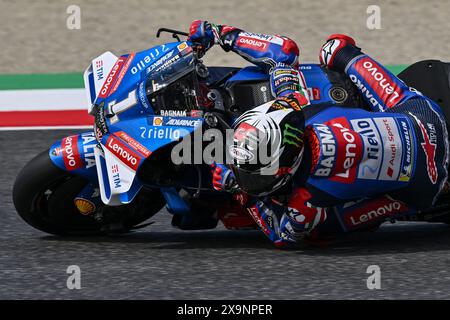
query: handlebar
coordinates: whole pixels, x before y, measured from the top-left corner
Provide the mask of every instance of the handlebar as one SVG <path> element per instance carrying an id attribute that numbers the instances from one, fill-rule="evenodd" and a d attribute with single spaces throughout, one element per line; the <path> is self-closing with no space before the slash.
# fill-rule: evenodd
<path id="1" fill-rule="evenodd" d="M 182 42 L 181 41 L 179 36 L 184 36 L 188 37 L 189 33 L 182 31 L 177 30 L 168 28 L 159 28 L 157 32 L 156 37 L 159 38 L 161 34 L 161 33 L 166 32 L 172 34 L 172 37 L 176 39 L 178 42 Z M 199 59 L 205 54 L 205 49 L 200 45 L 193 45 L 192 47 L 197 56 L 195 57 Z"/>
<path id="2" fill-rule="evenodd" d="M 161 34 L 162 33 L 164 32 L 171 33 L 173 38 L 174 38 L 178 40 L 179 43 L 180 41 L 179 35 L 184 36 L 188 36 L 190 35 L 186 32 L 181 31 L 168 28 L 159 28 L 157 32 L 156 37 L 159 38 Z"/>

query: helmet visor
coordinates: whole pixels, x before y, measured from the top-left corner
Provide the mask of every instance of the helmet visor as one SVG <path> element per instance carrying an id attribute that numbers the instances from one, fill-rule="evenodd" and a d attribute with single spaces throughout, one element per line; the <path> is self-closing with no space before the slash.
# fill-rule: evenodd
<path id="1" fill-rule="evenodd" d="M 262 174 L 248 171 L 243 169 L 236 166 L 232 166 L 232 169 L 235 176 L 237 182 L 243 191 L 251 195 L 260 196 L 267 194 L 277 189 L 278 183 L 284 178 L 283 176 L 267 175 Z"/>

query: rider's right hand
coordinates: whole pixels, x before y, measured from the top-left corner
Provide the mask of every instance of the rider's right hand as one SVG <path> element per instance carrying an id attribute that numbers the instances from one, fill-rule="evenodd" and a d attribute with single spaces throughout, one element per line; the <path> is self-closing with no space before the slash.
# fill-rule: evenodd
<path id="1" fill-rule="evenodd" d="M 216 41 L 213 31 L 212 32 L 213 25 L 207 21 L 196 20 L 191 23 L 189 31 L 188 41 L 192 42 L 194 45 L 199 46 L 205 51 L 214 45 Z"/>

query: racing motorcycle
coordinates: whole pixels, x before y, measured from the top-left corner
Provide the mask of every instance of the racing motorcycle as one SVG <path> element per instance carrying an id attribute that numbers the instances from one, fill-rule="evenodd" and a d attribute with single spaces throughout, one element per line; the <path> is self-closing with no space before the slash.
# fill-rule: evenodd
<path id="1" fill-rule="evenodd" d="M 227 129 L 238 116 L 247 110 L 272 100 L 268 75 L 255 65 L 242 68 L 228 67 L 206 67 L 192 43 L 180 40 L 180 36 L 188 36 L 184 32 L 163 28 L 158 30 L 157 37 L 164 32 L 170 33 L 176 41 L 159 45 L 144 51 L 117 56 L 110 52 L 106 52 L 94 59 L 84 73 L 84 79 L 87 98 L 87 112 L 93 116 L 93 130 L 63 138 L 31 160 L 17 176 L 13 190 L 13 201 L 18 214 L 31 226 L 47 233 L 59 235 L 89 235 L 127 232 L 148 225 L 143 223 L 165 207 L 172 216 L 172 225 L 184 230 L 214 229 L 218 222 L 218 211 L 230 209 L 231 195 L 213 190 L 209 165 L 205 161 L 176 164 L 171 160 L 171 153 L 179 141 L 206 128 Z M 336 106 L 352 108 L 367 108 L 355 87 L 346 76 L 315 64 L 302 64 L 300 68 L 305 77 L 311 102 L 304 110 L 307 124 L 309 111 L 319 107 Z M 440 104 L 448 118 L 450 110 L 449 64 L 434 60 L 417 62 L 402 72 L 399 77 Z M 408 216 L 409 220 L 437 222 L 450 222 L 450 197 L 444 194 L 434 208 Z M 338 222 L 328 219 L 328 225 Z M 253 221 L 246 227 L 256 227 Z"/>

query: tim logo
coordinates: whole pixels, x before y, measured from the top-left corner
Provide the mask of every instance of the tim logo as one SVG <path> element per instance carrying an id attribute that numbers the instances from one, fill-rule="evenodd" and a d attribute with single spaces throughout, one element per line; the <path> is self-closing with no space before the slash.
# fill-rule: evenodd
<path id="1" fill-rule="evenodd" d="M 111 171 L 113 174 L 113 176 L 114 188 L 117 189 L 121 187 L 121 183 L 120 178 L 118 166 L 117 164 L 116 164 L 111 167 Z"/>
<path id="2" fill-rule="evenodd" d="M 97 61 L 96 62 L 96 72 L 97 80 L 99 80 L 103 79 L 104 75 L 103 62 L 103 60 L 99 60 Z"/>

